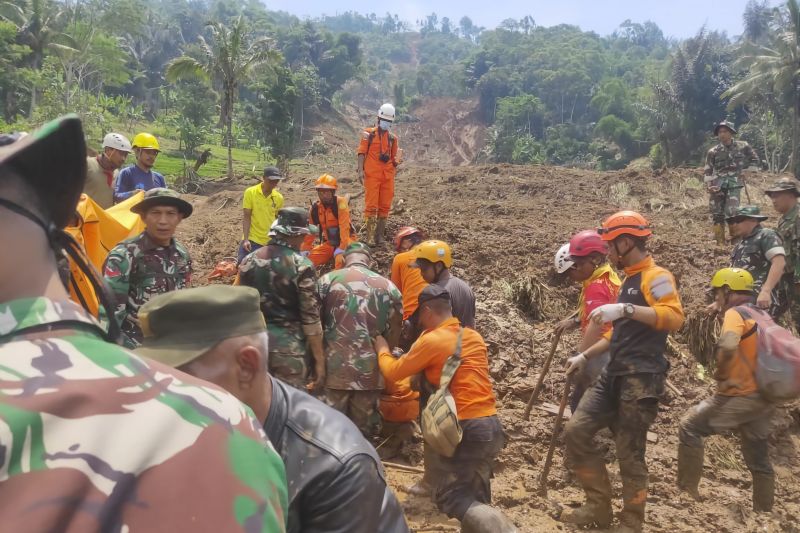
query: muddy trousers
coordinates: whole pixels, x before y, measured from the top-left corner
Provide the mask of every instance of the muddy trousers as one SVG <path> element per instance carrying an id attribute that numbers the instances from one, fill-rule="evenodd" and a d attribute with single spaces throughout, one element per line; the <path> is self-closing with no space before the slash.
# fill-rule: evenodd
<path id="1" fill-rule="evenodd" d="M 344 414 L 355 424 L 365 437 L 369 438 L 379 434 L 382 426 L 382 418 L 379 409 L 381 390 L 340 390 L 327 388 L 325 397 L 328 405 Z"/>
<path id="2" fill-rule="evenodd" d="M 702 474 L 704 437 L 729 431 L 738 431 L 744 460 L 753 477 L 753 501 L 755 510 L 771 510 L 774 491 L 774 472 L 768 455 L 768 440 L 771 420 L 774 407 L 757 393 L 745 396 L 725 396 L 717 394 L 693 407 L 680 423 L 679 430 L 680 447 L 685 447 L 679 455 L 679 472 L 683 470 L 679 484 L 686 485 L 684 488 L 696 490 Z M 680 464 L 683 457 L 695 458 L 694 468 L 687 472 L 687 466 Z"/>
<path id="3" fill-rule="evenodd" d="M 740 205 L 741 188 L 737 183 L 715 192 L 709 192 L 709 209 L 712 218 L 712 222 L 716 224 L 725 224 L 725 217 L 733 216 Z"/>
<path id="4" fill-rule="evenodd" d="M 614 434 L 623 487 L 623 506 L 621 521 L 627 524 L 641 525 L 644 521 L 648 482 L 648 472 L 645 460 L 647 431 L 657 415 L 658 399 L 663 393 L 665 374 L 636 374 L 620 376 L 610 376 L 604 371 L 595 383 L 583 396 L 576 411 L 566 425 L 565 434 L 567 461 L 586 493 L 588 505 L 610 511 L 611 488 L 604 460 L 593 440 L 594 435 L 603 428 L 610 427 Z"/>
<path id="5" fill-rule="evenodd" d="M 493 476 L 493 462 L 505 445 L 504 433 L 499 418 L 495 415 L 492 416 L 459 421 L 463 431 L 462 440 L 451 458 L 442 456 L 430 450 L 426 450 L 426 471 L 430 465 L 437 475 L 433 482 L 433 499 L 440 511 L 461 521 L 469 508 L 474 503 L 491 504 L 491 486 L 490 481 Z"/>
<path id="6" fill-rule="evenodd" d="M 585 393 L 597 379 L 603 371 L 608 363 L 610 358 L 610 353 L 607 351 L 602 354 L 589 359 L 583 369 L 575 374 L 572 380 L 573 388 L 569 400 L 569 404 L 571 412 L 575 412 L 580 401 Z"/>

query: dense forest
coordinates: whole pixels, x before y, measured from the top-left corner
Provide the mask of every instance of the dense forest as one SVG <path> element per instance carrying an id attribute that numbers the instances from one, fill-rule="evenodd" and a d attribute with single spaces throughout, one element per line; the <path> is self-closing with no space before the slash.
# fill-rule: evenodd
<path id="1" fill-rule="evenodd" d="M 655 167 L 699 164 L 710 140 L 713 123 L 726 117 L 740 125 L 740 134 L 757 149 L 771 170 L 797 172 L 798 114 L 800 110 L 800 14 L 796 0 L 777 7 L 753 0 L 743 12 L 744 34 L 734 36 L 700 27 L 694 37 L 681 41 L 666 38 L 656 23 L 625 20 L 613 34 L 604 37 L 569 25 L 538 27 L 533 16 L 505 21 L 494 30 L 476 26 L 467 16 L 456 21 L 434 14 L 413 23 L 391 15 L 347 13 L 308 20 L 269 10 L 256 0 L 0 0 L 0 130 L 28 129 L 67 111 L 81 114 L 91 141 L 99 140 L 107 129 L 146 124 L 156 132 L 179 140 L 178 149 L 189 156 L 208 141 L 232 148 L 255 148 L 270 158 L 290 159 L 304 137 L 304 125 L 352 104 L 369 106 L 387 99 L 397 104 L 401 120 L 414 120 L 414 107 L 427 97 L 475 98 L 489 135 L 483 158 L 493 161 L 587 166 L 601 169 L 621 168 L 634 159 L 647 156 Z"/>

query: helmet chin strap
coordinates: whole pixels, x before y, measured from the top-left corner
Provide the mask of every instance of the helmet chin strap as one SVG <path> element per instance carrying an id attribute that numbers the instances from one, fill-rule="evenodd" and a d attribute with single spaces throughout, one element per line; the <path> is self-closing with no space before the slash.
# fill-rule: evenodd
<path id="1" fill-rule="evenodd" d="M 93 268 L 81 246 L 71 235 L 55 226 L 52 222 L 46 223 L 29 210 L 16 203 L 0 198 L 0 206 L 5 208 L 33 222 L 44 231 L 51 249 L 55 254 L 62 250 L 74 261 L 77 266 L 87 277 L 101 305 L 106 311 L 109 327 L 105 337 L 109 342 L 117 343 L 121 335 L 120 329 L 114 317 L 114 307 L 111 303 L 111 299 L 104 282 L 97 271 Z"/>
<path id="2" fill-rule="evenodd" d="M 623 253 L 620 252 L 618 245 L 618 240 L 616 239 L 611 242 L 619 259 L 618 262 L 617 267 L 621 269 L 625 267 L 623 260 L 626 256 L 636 248 L 635 244 L 628 248 L 628 250 Z"/>

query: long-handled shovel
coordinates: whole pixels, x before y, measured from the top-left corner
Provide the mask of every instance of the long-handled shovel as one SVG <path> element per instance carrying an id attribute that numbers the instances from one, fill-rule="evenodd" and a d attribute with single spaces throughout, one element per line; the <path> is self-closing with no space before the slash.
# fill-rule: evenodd
<path id="1" fill-rule="evenodd" d="M 543 384 L 543 382 L 548 372 L 563 330 L 558 330 L 554 335 L 549 354 L 545 360 L 530 398 L 523 413 L 523 420 L 528 420 L 532 407 L 541 391 Z"/>
<path id="2" fill-rule="evenodd" d="M 556 418 L 550 443 L 544 465 L 541 473 L 539 487 L 539 492 L 543 497 L 547 496 L 547 483 L 557 438 L 563 422 L 563 416 L 568 400 L 572 378 L 570 374 L 567 378 L 561 400 L 558 413 Z"/>

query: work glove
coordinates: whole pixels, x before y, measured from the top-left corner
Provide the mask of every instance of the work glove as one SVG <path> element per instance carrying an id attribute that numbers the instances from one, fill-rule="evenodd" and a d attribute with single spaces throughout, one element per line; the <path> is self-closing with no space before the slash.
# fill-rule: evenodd
<path id="1" fill-rule="evenodd" d="M 581 352 L 580 352 L 575 355 L 567 359 L 567 365 L 566 374 L 569 375 L 583 370 L 587 362 L 586 356 Z"/>
<path id="2" fill-rule="evenodd" d="M 334 257 L 335 257 L 345 252 L 340 248 L 336 248 L 334 252 Z"/>
<path id="3" fill-rule="evenodd" d="M 605 304 L 594 309 L 589 316 L 589 320 L 594 322 L 597 324 L 602 324 L 612 322 L 623 317 L 624 305 L 620 303 L 613 304 Z"/>

